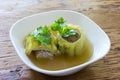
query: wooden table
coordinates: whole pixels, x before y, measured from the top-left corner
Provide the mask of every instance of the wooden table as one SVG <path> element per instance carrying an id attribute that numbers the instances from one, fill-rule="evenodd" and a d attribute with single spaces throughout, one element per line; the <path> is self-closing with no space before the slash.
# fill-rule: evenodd
<path id="1" fill-rule="evenodd" d="M 0 0 L 0 80 L 120 80 L 120 0 L 11 0 Z M 107 33 L 110 38 L 111 42 L 111 49 L 108 55 L 101 60 L 98 61 L 93 64 L 90 65 L 84 69 L 74 74 L 68 76 L 60 77 L 55 77 L 42 74 L 32 70 L 23 63 L 20 59 L 16 53 L 15 49 L 14 49 L 9 37 L 9 32 L 11 25 L 21 18 L 34 14 L 46 11 L 54 10 L 58 10 L 59 9 L 64 9 L 71 10 L 83 13 L 89 17 L 94 21 Z"/>

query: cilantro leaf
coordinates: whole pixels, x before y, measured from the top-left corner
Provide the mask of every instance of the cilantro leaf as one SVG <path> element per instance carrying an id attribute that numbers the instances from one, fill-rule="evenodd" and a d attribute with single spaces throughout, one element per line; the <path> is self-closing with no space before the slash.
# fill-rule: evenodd
<path id="1" fill-rule="evenodd" d="M 65 21 L 63 17 L 60 17 L 58 20 L 51 24 L 51 28 L 53 31 L 57 31 L 61 32 L 63 25 Z"/>
<path id="2" fill-rule="evenodd" d="M 51 34 L 49 28 L 46 26 L 42 27 L 39 27 L 35 30 L 33 34 L 34 34 L 35 39 L 42 43 L 42 44 L 47 45 L 51 43 Z"/>
<path id="3" fill-rule="evenodd" d="M 56 31 L 59 30 L 60 26 L 58 23 L 55 23 L 51 24 L 51 26 L 52 30 Z"/>
<path id="4" fill-rule="evenodd" d="M 55 20 L 56 23 L 63 24 L 65 21 L 63 17 L 60 17 L 56 22 Z"/>
<path id="5" fill-rule="evenodd" d="M 64 37 L 68 37 L 74 35 L 76 35 L 77 32 L 70 27 L 71 26 L 66 25 L 65 27 L 64 25 L 64 28 L 62 32 L 62 36 Z"/>
<path id="6" fill-rule="evenodd" d="M 51 25 L 51 29 L 54 31 L 58 31 L 62 37 L 68 37 L 73 35 L 77 35 L 75 34 L 78 33 L 69 26 L 64 24 L 65 22 L 64 18 L 62 17 L 61 17 L 53 23 Z"/>

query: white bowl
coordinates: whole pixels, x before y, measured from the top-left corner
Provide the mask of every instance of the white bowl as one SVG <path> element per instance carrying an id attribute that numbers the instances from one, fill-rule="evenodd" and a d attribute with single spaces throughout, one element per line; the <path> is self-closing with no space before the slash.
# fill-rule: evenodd
<path id="1" fill-rule="evenodd" d="M 105 56 L 108 52 L 110 48 L 110 40 L 104 31 L 94 22 L 90 19 L 84 15 L 80 13 L 72 11 L 66 10 L 57 10 L 53 11 L 45 12 L 37 14 L 27 17 L 24 18 L 18 21 L 11 27 L 10 32 L 10 37 L 13 44 L 18 55 L 25 64 L 34 70 L 42 73 L 55 76 L 59 76 L 68 75 L 76 72 L 80 70 L 90 64 L 96 61 L 97 61 Z M 50 70 L 45 70 L 38 67 L 31 62 L 27 56 L 26 57 L 25 50 L 23 44 L 23 40 L 25 36 L 35 29 L 36 26 L 43 25 L 48 25 L 52 22 L 60 17 L 63 16 L 67 21 L 67 23 L 70 23 L 76 25 L 80 25 L 86 33 L 87 36 L 91 43 L 92 43 L 94 50 L 92 58 L 87 62 L 83 64 L 73 67 L 61 70 L 54 71 Z"/>

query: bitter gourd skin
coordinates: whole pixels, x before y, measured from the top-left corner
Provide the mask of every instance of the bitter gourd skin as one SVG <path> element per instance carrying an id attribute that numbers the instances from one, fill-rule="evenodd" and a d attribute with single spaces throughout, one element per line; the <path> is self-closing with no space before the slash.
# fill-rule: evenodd
<path id="1" fill-rule="evenodd" d="M 71 30 L 75 30 L 76 31 L 76 35 L 71 36 L 67 37 L 67 40 L 66 37 L 64 37 L 59 34 L 57 39 L 58 41 L 59 48 L 57 49 L 59 50 L 64 54 L 66 54 L 70 56 L 76 56 L 81 54 L 82 53 L 83 53 L 85 46 L 86 37 L 85 34 L 82 29 L 78 26 L 72 25 L 67 25 L 73 29 Z"/>

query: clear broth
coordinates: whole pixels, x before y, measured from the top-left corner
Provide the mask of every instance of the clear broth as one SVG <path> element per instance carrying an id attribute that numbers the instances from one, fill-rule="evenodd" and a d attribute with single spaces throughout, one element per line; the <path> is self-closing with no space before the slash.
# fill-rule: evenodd
<path id="1" fill-rule="evenodd" d="M 40 58 L 42 59 L 37 59 L 34 54 L 32 54 L 29 56 L 28 56 L 33 63 L 37 66 L 43 69 L 50 70 L 59 70 L 68 68 L 73 67 L 84 63 L 88 61 L 89 61 L 92 56 L 93 50 L 93 48 L 90 42 L 87 40 L 85 45 L 85 49 L 82 54 L 78 55 L 80 56 L 69 57 L 65 55 L 54 56 L 53 59 L 46 59 Z"/>

